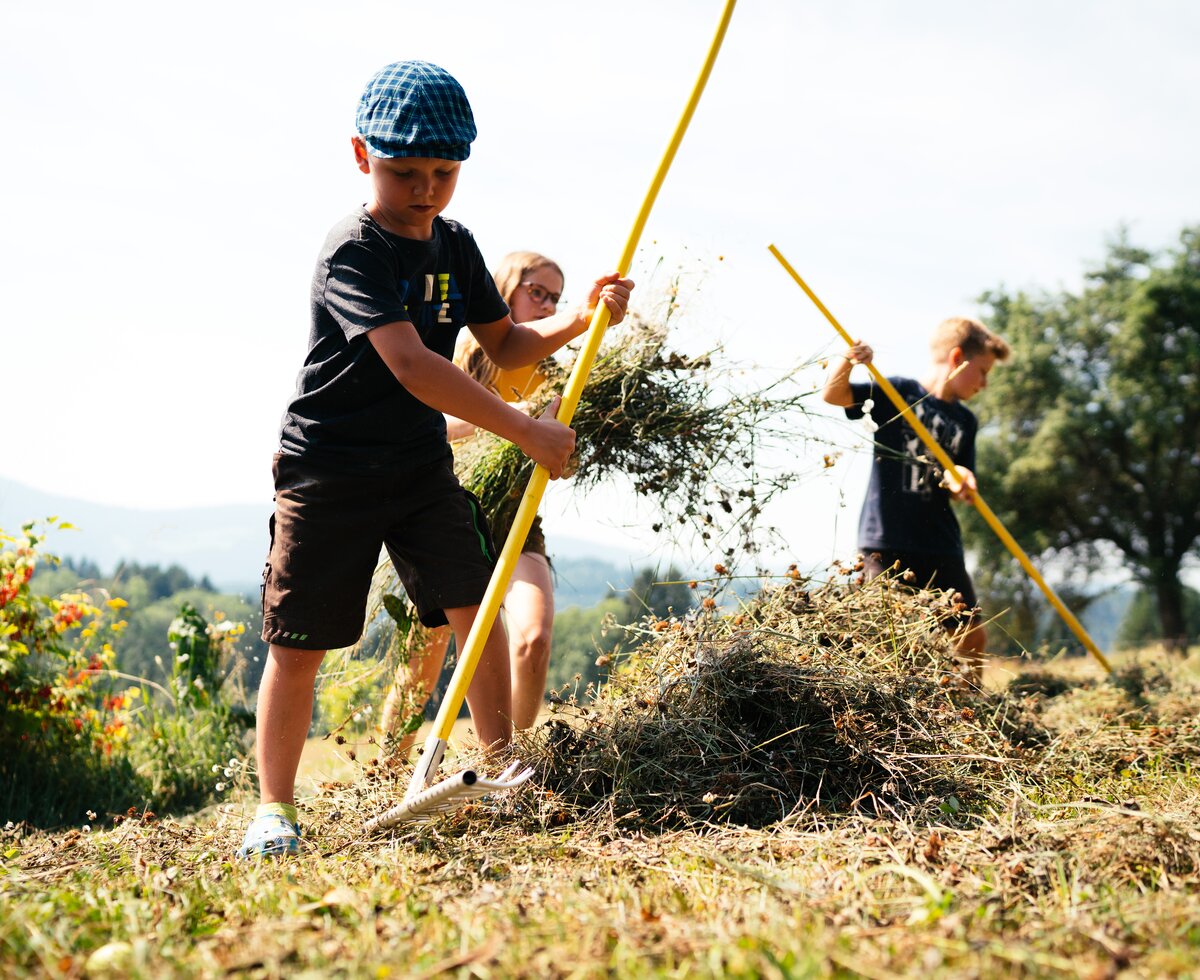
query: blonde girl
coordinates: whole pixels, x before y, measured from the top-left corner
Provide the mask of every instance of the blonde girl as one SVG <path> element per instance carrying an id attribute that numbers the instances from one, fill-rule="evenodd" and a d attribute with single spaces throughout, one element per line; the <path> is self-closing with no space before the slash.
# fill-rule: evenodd
<path id="1" fill-rule="evenodd" d="M 532 726 L 543 702 L 551 644 L 554 613 L 553 583 L 539 516 L 531 527 L 507 592 L 503 607 L 509 643 L 512 693 L 513 725 L 520 730 Z M 505 256 L 494 275 L 497 287 L 510 308 L 513 322 L 523 323 L 543 319 L 555 312 L 565 281 L 558 264 L 535 252 L 514 252 Z M 385 703 L 381 725 L 385 738 L 393 733 L 405 702 L 425 703 L 433 692 L 444 661 L 451 631 L 445 626 L 431 631 L 426 647 L 398 669 Z M 501 371 L 486 355 L 471 335 L 465 333 L 456 350 L 455 363 L 481 384 L 527 411 L 529 400 L 544 379 L 536 365 L 511 371 Z M 453 442 L 474 436 L 476 426 L 447 415 L 448 438 Z M 409 734 L 395 744 L 394 752 L 404 755 L 410 748 L 416 734 Z M 491 528 L 497 545 L 502 545 L 510 529 L 506 526 Z"/>

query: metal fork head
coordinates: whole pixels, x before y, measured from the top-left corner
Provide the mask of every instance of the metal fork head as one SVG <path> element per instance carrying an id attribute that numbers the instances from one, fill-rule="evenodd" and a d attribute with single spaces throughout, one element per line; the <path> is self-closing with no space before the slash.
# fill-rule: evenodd
<path id="1" fill-rule="evenodd" d="M 403 823 L 424 822 L 449 812 L 484 795 L 513 789 L 525 783 L 535 772 L 531 766 L 519 771 L 521 761 L 513 761 L 496 779 L 483 779 L 473 770 L 465 770 L 423 791 L 407 797 L 398 805 L 367 821 L 364 826 L 364 833 L 371 833 Z"/>

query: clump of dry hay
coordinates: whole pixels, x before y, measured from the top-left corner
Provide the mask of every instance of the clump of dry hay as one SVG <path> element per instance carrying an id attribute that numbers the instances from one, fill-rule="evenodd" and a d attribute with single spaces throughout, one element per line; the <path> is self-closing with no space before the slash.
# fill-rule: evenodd
<path id="1" fill-rule="evenodd" d="M 979 690 L 969 682 L 942 622 L 953 610 L 949 594 L 908 591 L 887 576 L 865 584 L 855 569 L 844 569 L 824 584 L 794 576 L 728 612 L 716 602 L 730 581 L 721 565 L 711 591 L 690 616 L 626 626 L 634 643 L 598 692 L 558 693 L 550 722 L 517 736 L 514 754 L 535 766 L 537 778 L 520 792 L 470 805 L 446 819 L 444 829 L 520 833 L 571 823 L 620 831 L 761 828 L 791 832 L 885 820 L 900 826 L 988 825 L 1010 808 L 1051 816 L 1047 828 L 1099 808 L 1114 814 L 1112 826 L 1096 839 L 1096 847 L 1117 845 L 1121 825 L 1136 820 L 1138 773 L 1186 772 L 1200 757 L 1200 688 L 1183 674 L 1136 666 L 1121 669 L 1114 680 L 1079 681 L 1072 689 L 1049 695 L 1017 678 L 1004 693 Z M 412 768 L 405 762 L 372 759 L 356 784 L 331 787 L 327 804 L 344 835 L 395 802 L 404 792 Z M 459 747 L 460 756 L 442 765 L 447 774 L 469 765 L 491 773 L 504 765 Z M 1147 848 L 1176 827 L 1151 820 L 1145 827 Z"/>
<path id="2" fill-rule="evenodd" d="M 579 492 L 618 476 L 628 478 L 636 495 L 657 505 L 663 523 L 692 526 L 705 542 L 737 532 L 743 546 L 750 543 L 754 521 L 766 500 L 790 484 L 790 475 L 775 475 L 768 481 L 756 472 L 756 462 L 764 446 L 777 437 L 797 434 L 794 420 L 785 426 L 786 415 L 804 412 L 804 391 L 782 396 L 774 385 L 748 392 L 718 391 L 733 367 L 719 364 L 719 350 L 689 358 L 666 347 L 672 306 L 661 321 L 632 316 L 608 334 L 591 371 L 572 423 L 577 435 L 577 465 L 572 481 Z M 464 485 L 477 495 L 495 528 L 507 530 L 534 466 L 514 445 L 485 432 L 456 447 L 456 468 Z M 547 379 L 535 399 L 539 409 L 566 385 L 569 367 L 552 361 L 543 366 Z"/>
<path id="3" fill-rule="evenodd" d="M 590 814 L 663 828 L 710 821 L 763 826 L 805 811 L 863 812 L 905 818 L 952 813 L 986 800 L 1017 773 L 1032 769 L 1033 748 L 1049 739 L 1024 702 L 975 689 L 953 657 L 952 640 L 940 623 L 949 613 L 949 595 L 907 592 L 885 577 L 858 588 L 844 578 L 818 586 L 800 579 L 763 592 L 735 616 L 724 615 L 709 601 L 691 618 L 642 624 L 642 641 L 589 704 L 573 699 L 560 706 L 558 718 L 522 737 L 517 753 L 531 762 L 565 818 Z"/>

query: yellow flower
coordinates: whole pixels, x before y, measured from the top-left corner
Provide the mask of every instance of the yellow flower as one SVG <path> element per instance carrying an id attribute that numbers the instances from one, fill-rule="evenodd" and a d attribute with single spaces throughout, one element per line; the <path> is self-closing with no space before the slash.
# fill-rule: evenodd
<path id="1" fill-rule="evenodd" d="M 125 608 L 128 606 L 128 602 L 121 598 L 109 598 L 106 603 L 110 608 L 116 610 Z"/>

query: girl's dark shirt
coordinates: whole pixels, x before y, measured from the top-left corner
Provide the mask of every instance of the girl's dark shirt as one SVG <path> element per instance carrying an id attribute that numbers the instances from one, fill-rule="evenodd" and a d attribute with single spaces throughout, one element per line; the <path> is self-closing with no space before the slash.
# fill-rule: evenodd
<path id="1" fill-rule="evenodd" d="M 849 419 L 862 419 L 864 402 L 871 400 L 870 416 L 878 427 L 874 435 L 874 455 L 870 480 L 859 523 L 858 548 L 862 551 L 881 550 L 962 556 L 963 548 L 960 527 L 952 510 L 950 492 L 939 485 L 943 471 L 909 424 L 904 420 L 883 390 L 873 383 L 851 384 L 854 404 L 844 410 Z M 919 382 L 905 378 L 888 379 L 954 462 L 975 471 L 975 440 L 978 424 L 975 415 L 960 402 L 948 402 L 932 396 Z"/>
<path id="2" fill-rule="evenodd" d="M 307 353 L 281 426 L 281 451 L 342 472 L 370 474 L 418 467 L 449 455 L 444 415 L 408 393 L 380 357 L 366 335 L 371 329 L 396 321 L 411 321 L 427 348 L 451 360 L 458 332 L 466 323 L 491 323 L 508 313 L 471 233 L 456 222 L 436 217 L 430 242 L 409 239 L 385 231 L 363 207 L 331 229 L 318 258 L 311 288 L 311 325 Z"/>

